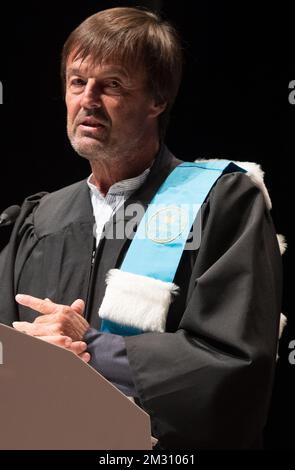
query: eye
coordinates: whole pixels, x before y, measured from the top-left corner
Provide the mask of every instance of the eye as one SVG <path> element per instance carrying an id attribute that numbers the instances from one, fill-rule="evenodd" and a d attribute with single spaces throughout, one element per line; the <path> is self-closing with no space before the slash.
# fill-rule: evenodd
<path id="1" fill-rule="evenodd" d="M 120 85 L 118 81 L 116 80 L 109 80 L 106 84 L 107 87 L 114 89 L 118 88 Z"/>
<path id="2" fill-rule="evenodd" d="M 80 78 L 74 78 L 70 80 L 70 86 L 75 87 L 80 87 L 85 85 L 86 83 L 85 81 Z"/>
<path id="3" fill-rule="evenodd" d="M 103 86 L 106 94 L 115 95 L 121 94 L 122 92 L 122 86 L 120 82 L 118 80 L 114 79 L 110 79 L 105 81 Z"/>

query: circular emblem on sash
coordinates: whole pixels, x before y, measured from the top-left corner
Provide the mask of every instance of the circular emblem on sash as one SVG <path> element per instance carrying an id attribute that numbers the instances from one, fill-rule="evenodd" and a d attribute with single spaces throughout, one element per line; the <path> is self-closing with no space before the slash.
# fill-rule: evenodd
<path id="1" fill-rule="evenodd" d="M 165 244 L 177 239 L 186 228 L 188 224 L 188 214 L 186 209 L 182 207 L 176 206 L 170 205 L 172 206 L 167 206 L 156 211 L 153 215 L 149 217 L 146 223 L 146 237 L 155 242 Z"/>

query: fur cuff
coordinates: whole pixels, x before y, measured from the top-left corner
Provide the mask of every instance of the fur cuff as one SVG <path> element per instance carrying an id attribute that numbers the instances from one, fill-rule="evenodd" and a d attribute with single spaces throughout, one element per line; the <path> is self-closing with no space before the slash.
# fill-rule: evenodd
<path id="1" fill-rule="evenodd" d="M 175 284 L 166 282 L 145 276 L 122 271 L 118 269 L 110 269 L 106 280 L 107 286 L 104 298 L 99 311 L 100 318 L 109 320 L 124 326 L 129 326 L 143 330 L 143 331 L 164 332 L 168 310 L 173 297 L 177 292 L 178 288 Z"/>
<path id="2" fill-rule="evenodd" d="M 285 238 L 284 235 L 280 234 L 277 234 L 278 244 L 279 242 L 280 253 L 283 255 L 285 252 L 287 248 L 287 243 Z"/>
<path id="3" fill-rule="evenodd" d="M 280 315 L 279 335 L 279 339 L 281 338 L 283 331 L 287 323 L 287 319 L 285 315 L 282 312 Z"/>

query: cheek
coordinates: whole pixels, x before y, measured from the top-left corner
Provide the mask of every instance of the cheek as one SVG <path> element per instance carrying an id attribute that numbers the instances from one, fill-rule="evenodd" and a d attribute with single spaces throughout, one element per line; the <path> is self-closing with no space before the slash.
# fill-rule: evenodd
<path id="1" fill-rule="evenodd" d="M 103 106 L 109 117 L 114 127 L 118 127 L 118 131 L 126 132 L 130 133 L 133 130 L 138 128 L 144 126 L 147 119 L 148 110 L 145 102 L 141 102 L 140 99 L 128 100 L 124 97 L 106 97 L 102 100 Z"/>
<path id="2" fill-rule="evenodd" d="M 112 96 L 105 95 L 101 97 L 101 99 L 103 108 L 108 112 L 108 114 L 118 118 L 125 116 L 130 116 L 136 114 L 138 105 L 138 100 L 133 100 L 126 96 L 122 95 L 118 95 Z"/>
<path id="3" fill-rule="evenodd" d="M 120 123 L 120 126 L 125 127 L 123 128 L 130 126 L 131 123 L 135 123 L 141 120 L 141 111 L 137 109 L 137 106 L 135 102 L 132 106 L 125 105 L 127 104 L 125 103 L 116 103 L 116 106 L 114 106 L 108 110 L 111 117 L 113 121 Z"/>
<path id="4" fill-rule="evenodd" d="M 67 118 L 69 123 L 72 123 L 74 120 L 79 110 L 79 108 L 78 103 L 70 97 L 69 98 L 66 94 L 65 101 L 67 112 Z"/>

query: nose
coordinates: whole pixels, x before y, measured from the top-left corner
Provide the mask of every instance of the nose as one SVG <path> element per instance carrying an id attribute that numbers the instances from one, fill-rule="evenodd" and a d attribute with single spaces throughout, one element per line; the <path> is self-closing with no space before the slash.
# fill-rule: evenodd
<path id="1" fill-rule="evenodd" d="M 101 94 L 99 85 L 98 85 L 94 79 L 88 79 L 87 84 L 86 84 L 82 95 L 81 96 L 81 107 L 85 108 L 86 109 L 90 109 L 97 108 L 101 106 Z"/>

